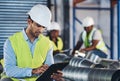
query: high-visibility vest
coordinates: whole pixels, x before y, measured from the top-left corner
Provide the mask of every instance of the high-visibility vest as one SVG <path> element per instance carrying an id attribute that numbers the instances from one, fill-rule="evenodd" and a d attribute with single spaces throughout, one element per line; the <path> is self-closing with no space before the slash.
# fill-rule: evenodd
<path id="1" fill-rule="evenodd" d="M 24 38 L 23 34 L 21 33 L 23 32 L 18 32 L 20 33 L 17 33 L 10 37 L 9 39 L 11 43 L 13 49 L 15 53 L 17 62 L 16 62 L 18 67 L 25 68 L 25 67 L 34 68 L 40 67 L 44 62 L 46 58 L 47 53 L 48 51 L 51 47 L 52 46 L 50 42 L 45 36 L 41 35 L 38 37 L 40 38 L 37 42 L 35 47 L 33 57 L 32 54 L 28 45 L 28 44 Z M 36 81 L 37 77 L 31 77 L 29 78 L 25 78 L 25 81 Z M 18 81 L 18 80 L 17 78 L 13 78 L 12 77 L 13 81 Z"/>
<path id="2" fill-rule="evenodd" d="M 57 42 L 57 47 L 56 45 L 52 40 L 51 42 L 53 46 L 53 50 L 55 51 L 56 50 L 62 50 L 63 48 L 63 42 L 61 38 L 59 37 L 57 37 L 58 41 Z M 50 39 L 49 36 L 48 38 Z"/>
<path id="3" fill-rule="evenodd" d="M 85 31 L 83 31 L 82 35 L 82 39 L 84 43 L 85 47 L 88 47 L 92 45 L 93 36 L 96 30 L 97 32 L 97 29 L 95 28 L 93 28 L 93 29 L 88 36 L 87 38 L 87 32 Z M 106 53 L 107 53 L 107 49 L 103 40 L 104 39 L 100 39 L 100 40 L 96 46 L 96 49 L 98 49 Z"/>

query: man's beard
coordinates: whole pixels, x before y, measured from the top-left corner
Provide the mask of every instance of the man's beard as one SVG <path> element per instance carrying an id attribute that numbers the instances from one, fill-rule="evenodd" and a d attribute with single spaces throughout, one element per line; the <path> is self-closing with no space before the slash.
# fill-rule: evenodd
<path id="1" fill-rule="evenodd" d="M 31 35 L 36 38 L 38 38 L 41 33 L 42 32 L 34 32 L 36 33 L 31 32 Z"/>
<path id="2" fill-rule="evenodd" d="M 35 32 L 34 35 L 35 38 L 39 38 L 37 37 L 42 33 L 40 32 Z"/>

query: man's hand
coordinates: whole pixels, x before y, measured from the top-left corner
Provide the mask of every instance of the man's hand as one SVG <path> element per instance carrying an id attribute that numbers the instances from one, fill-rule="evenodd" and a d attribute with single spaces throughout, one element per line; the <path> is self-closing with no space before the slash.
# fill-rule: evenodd
<path id="1" fill-rule="evenodd" d="M 62 74 L 63 75 L 61 71 L 58 70 L 57 73 L 53 73 L 51 76 L 51 78 L 52 78 L 56 81 L 66 81 L 62 78 Z"/>
<path id="2" fill-rule="evenodd" d="M 45 72 L 49 67 L 46 63 L 45 65 L 43 65 L 39 67 L 32 70 L 32 74 L 41 74 Z"/>
<path id="3" fill-rule="evenodd" d="M 84 48 L 85 49 L 81 49 L 80 52 L 85 53 L 86 49 Z"/>

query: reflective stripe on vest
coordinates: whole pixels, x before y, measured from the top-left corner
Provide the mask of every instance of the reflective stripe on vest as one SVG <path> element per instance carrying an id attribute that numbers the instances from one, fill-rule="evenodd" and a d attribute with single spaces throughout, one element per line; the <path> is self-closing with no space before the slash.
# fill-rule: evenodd
<path id="1" fill-rule="evenodd" d="M 51 46 L 52 46 L 50 42 L 45 36 L 41 35 L 40 35 L 37 43 L 36 44 L 33 56 L 32 55 L 29 47 L 25 39 L 24 38 L 23 34 L 21 33 L 23 32 L 20 32 L 15 34 L 9 38 L 10 41 L 13 49 L 15 53 L 17 60 L 17 65 L 18 67 L 22 67 L 25 68 L 23 67 L 35 68 L 40 67 L 43 63 L 45 61 L 46 55 Z M 29 81 L 34 81 L 38 78 L 36 77 L 32 78 L 34 77 L 30 78 L 27 78 L 24 80 Z M 18 80 L 14 78 L 13 80 L 15 81 L 19 81 Z"/>
<path id="2" fill-rule="evenodd" d="M 85 47 L 88 47 L 92 45 L 92 42 L 93 36 L 96 30 L 96 28 L 93 28 L 93 29 L 90 33 L 88 37 L 87 36 L 87 32 L 85 31 L 83 31 L 82 35 L 82 39 L 84 43 Z M 96 46 L 97 49 L 101 50 L 106 53 L 107 53 L 107 49 L 103 41 L 104 40 L 100 40 L 98 44 Z"/>

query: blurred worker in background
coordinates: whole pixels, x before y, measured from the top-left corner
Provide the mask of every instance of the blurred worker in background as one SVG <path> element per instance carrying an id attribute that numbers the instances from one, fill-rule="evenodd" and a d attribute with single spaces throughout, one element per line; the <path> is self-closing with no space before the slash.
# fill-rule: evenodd
<path id="1" fill-rule="evenodd" d="M 106 58 L 107 56 L 107 47 L 106 47 L 102 37 L 102 35 L 100 31 L 99 29 L 98 31 L 98 29 L 94 27 L 94 21 L 92 17 L 86 17 L 85 19 L 84 17 L 82 24 L 84 28 L 84 31 L 80 34 L 79 38 L 80 37 L 77 43 L 77 44 L 73 50 L 72 55 L 76 54 L 75 53 L 75 50 L 79 50 L 80 47 L 81 48 L 82 44 L 84 44 L 85 48 L 81 49 L 80 50 L 80 52 L 87 53 L 91 52 L 97 55 L 102 58 Z"/>
<path id="2" fill-rule="evenodd" d="M 59 35 L 60 30 L 60 26 L 57 22 L 53 22 L 52 21 L 51 26 L 48 33 L 48 38 L 52 41 L 53 49 L 54 49 L 53 54 L 54 55 L 61 52 L 59 51 L 62 51 L 63 47 L 63 42 L 60 36 Z"/>
<path id="3" fill-rule="evenodd" d="M 21 32 L 16 33 L 8 38 L 5 43 L 4 46 L 4 72 L 5 76 L 2 77 L 1 81 L 36 81 L 36 80 L 40 74 L 44 73 L 48 68 L 50 65 L 54 63 L 53 57 L 52 52 L 53 54 L 53 47 L 49 39 L 42 35 L 42 33 L 46 28 L 50 27 L 51 21 L 51 13 L 49 9 L 45 6 L 40 4 L 36 4 L 38 5 L 33 6 L 29 12 L 27 13 L 28 15 L 27 24 L 28 24 L 27 28 L 23 29 Z"/>

